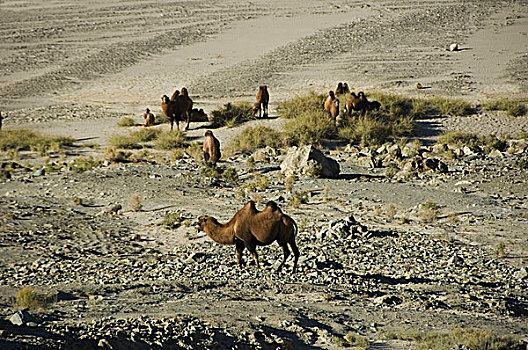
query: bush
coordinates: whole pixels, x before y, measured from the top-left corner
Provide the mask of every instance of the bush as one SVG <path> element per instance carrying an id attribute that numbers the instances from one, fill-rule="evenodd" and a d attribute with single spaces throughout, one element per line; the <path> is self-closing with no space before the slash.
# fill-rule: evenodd
<path id="1" fill-rule="evenodd" d="M 232 154 L 237 152 L 246 153 L 251 153 L 257 149 L 267 146 L 274 148 L 280 148 L 282 144 L 282 140 L 283 136 L 281 132 L 272 129 L 268 127 L 260 126 L 248 127 L 238 134 L 229 144 L 226 149 L 226 152 Z"/>
<path id="2" fill-rule="evenodd" d="M 448 132 L 441 135 L 438 139 L 437 144 L 447 144 L 457 146 L 462 146 L 466 145 L 470 147 L 473 147 L 479 144 L 479 138 L 475 133 L 458 131 L 454 131 L 452 132 Z"/>
<path id="3" fill-rule="evenodd" d="M 101 161 L 95 159 L 91 156 L 87 157 L 79 157 L 77 158 L 69 165 L 73 173 L 81 173 L 92 169 L 97 167 L 101 165 Z"/>
<path id="4" fill-rule="evenodd" d="M 387 141 L 391 134 L 391 125 L 386 122 L 373 118 L 369 115 L 364 115 L 366 116 L 355 117 L 347 122 L 345 126 L 341 129 L 339 131 L 340 136 L 352 142 L 357 142 L 364 146 L 373 145 L 381 145 Z"/>
<path id="5" fill-rule="evenodd" d="M 182 220 L 180 214 L 171 212 L 166 214 L 163 219 L 161 225 L 169 229 L 174 229 L 178 228 L 181 224 Z"/>
<path id="6" fill-rule="evenodd" d="M 138 140 L 130 135 L 119 135 L 113 134 L 109 139 L 109 141 L 110 145 L 116 148 L 129 149 L 139 149 L 143 147 L 138 143 Z"/>
<path id="7" fill-rule="evenodd" d="M 156 148 L 166 150 L 172 150 L 177 148 L 186 147 L 186 137 L 182 131 L 165 131 L 167 132 L 160 133 L 157 138 L 155 142 Z"/>
<path id="8" fill-rule="evenodd" d="M 130 162 L 131 160 L 132 153 L 130 152 L 119 150 L 113 147 L 107 147 L 105 151 L 105 159 L 111 162 Z"/>
<path id="9" fill-rule="evenodd" d="M 420 205 L 420 209 L 418 214 L 422 222 L 427 223 L 433 222 L 437 220 L 440 212 L 440 210 L 439 206 L 435 203 L 429 200 L 428 200 Z"/>
<path id="10" fill-rule="evenodd" d="M 291 100 L 279 103 L 277 109 L 281 116 L 281 117 L 290 119 L 295 118 L 307 111 L 318 111 L 322 110 L 322 105 L 326 97 L 325 95 L 317 94 L 313 92 L 310 92 L 306 95 L 297 97 Z"/>
<path id="11" fill-rule="evenodd" d="M 522 116 L 526 114 L 526 107 L 524 103 L 520 100 L 515 100 L 503 98 L 501 99 L 489 101 L 484 104 L 484 107 L 489 110 L 499 110 L 506 111 L 509 116 Z"/>
<path id="12" fill-rule="evenodd" d="M 143 209 L 142 201 L 141 197 L 136 193 L 135 193 L 133 194 L 132 194 L 129 201 L 130 209 L 135 212 L 141 211 L 142 207 Z"/>
<path id="13" fill-rule="evenodd" d="M 471 114 L 471 106 L 466 101 L 459 99 L 449 99 L 441 97 L 435 97 L 430 100 L 432 105 L 439 110 L 441 114 L 445 115 L 458 116 L 463 116 Z"/>
<path id="14" fill-rule="evenodd" d="M 200 142 L 193 142 L 187 147 L 186 152 L 189 156 L 190 156 L 197 162 L 199 162 L 203 160 L 203 144 Z"/>
<path id="15" fill-rule="evenodd" d="M 10 152 L 17 152 L 23 150 L 39 151 L 42 155 L 46 152 L 53 150 L 58 150 L 66 146 L 72 146 L 76 139 L 69 137 L 56 137 L 44 135 L 34 131 L 23 129 L 16 129 L 14 130 L 0 130 L 0 151 Z"/>
<path id="16" fill-rule="evenodd" d="M 308 110 L 300 113 L 296 117 L 289 120 L 285 125 L 286 136 L 290 138 L 295 144 L 300 145 L 319 144 L 324 139 L 329 139 L 337 137 L 337 130 L 332 119 L 328 117 L 328 113 L 320 109 L 316 111 Z"/>
<path id="17" fill-rule="evenodd" d="M 132 118 L 128 117 L 124 117 L 116 124 L 120 127 L 128 127 L 135 126 L 136 124 L 136 123 Z"/>
<path id="18" fill-rule="evenodd" d="M 252 105 L 248 102 L 239 102 L 234 104 L 230 103 L 225 104 L 224 106 L 212 111 L 211 116 L 212 127 L 221 127 L 225 126 L 232 127 L 236 126 L 236 125 L 249 120 L 254 119 L 252 112 Z"/>
<path id="19" fill-rule="evenodd" d="M 53 295 L 42 293 L 36 292 L 33 288 L 29 287 L 24 287 L 18 291 L 15 297 L 16 302 L 17 306 L 22 308 L 37 309 L 43 309 L 48 307 L 50 303 L 56 299 Z"/>
<path id="20" fill-rule="evenodd" d="M 204 163 L 204 164 L 200 171 L 201 175 L 205 177 L 223 179 L 227 181 L 234 182 L 238 181 L 238 174 L 234 168 L 227 167 L 210 163 Z"/>

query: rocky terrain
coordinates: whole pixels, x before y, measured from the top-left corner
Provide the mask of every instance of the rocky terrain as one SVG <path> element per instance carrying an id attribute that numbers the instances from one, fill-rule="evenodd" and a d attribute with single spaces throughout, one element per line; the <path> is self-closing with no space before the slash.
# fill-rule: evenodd
<path id="1" fill-rule="evenodd" d="M 147 105 L 159 115 L 159 96 L 185 84 L 197 106 L 209 112 L 226 101 L 253 101 L 257 85 L 266 83 L 270 89 L 272 119 L 250 121 L 239 127 L 213 130 L 224 147 L 246 126 L 265 125 L 280 130 L 284 123 L 276 111 L 277 103 L 307 90 L 324 91 L 334 88 L 337 81 L 349 81 L 354 88 L 419 96 L 458 96 L 476 104 L 499 95 L 526 99 L 527 2 L 498 1 L 434 2 L 378 1 L 367 3 L 353 1 L 288 3 L 276 1 L 261 3 L 221 1 L 166 2 L 163 7 L 151 2 L 42 3 L 6 1 L 0 3 L 2 30 L 0 108 L 5 116 L 3 129 L 28 128 L 77 139 L 73 147 L 43 156 L 35 152 L 20 152 L 14 162 L 20 166 L 10 179 L 0 179 L 0 348 L 28 348 L 337 349 L 355 346 L 376 349 L 406 349 L 419 347 L 416 334 L 452 333 L 454 329 L 486 331 L 499 336 L 512 336 L 522 349 L 528 341 L 528 208 L 527 141 L 510 138 L 503 152 L 464 146 L 442 149 L 433 142 L 446 130 L 474 131 L 479 134 L 515 135 L 528 129 L 528 117 L 509 117 L 503 112 L 478 111 L 470 117 L 436 116 L 419 121 L 420 148 L 411 143 L 369 148 L 330 142 L 321 150 L 340 165 L 338 178 L 316 178 L 301 174 L 289 189 L 280 168 L 287 153 L 271 149 L 259 150 L 253 170 L 245 153 L 223 158 L 221 165 L 237 170 L 238 181 L 201 176 L 202 165 L 188 155 L 172 162 L 103 163 L 88 171 L 76 172 L 74 163 L 81 155 L 104 159 L 109 136 L 141 127 L 119 128 L 116 123 L 124 116 L 132 116 L 140 124 L 142 112 Z M 291 259 L 281 273 L 274 273 L 283 253 L 276 244 L 258 248 L 262 268 L 258 271 L 246 252 L 247 267 L 237 268 L 234 246 L 220 246 L 194 228 L 198 216 L 208 214 L 225 223 L 251 198 L 261 208 L 272 199 L 298 224 L 299 272 L 291 274 Z M 25 286 L 50 296 L 47 306 L 20 311 L 14 296 Z M 199 142 L 209 123 L 192 123 L 186 137 Z M 454 41 L 464 49 L 452 53 L 445 49 Z M 2 164 L 13 163 L 12 154 L 2 152 Z M 265 177 L 267 184 L 258 189 L 250 184 Z M 429 88 L 416 91 L 416 81 Z"/>

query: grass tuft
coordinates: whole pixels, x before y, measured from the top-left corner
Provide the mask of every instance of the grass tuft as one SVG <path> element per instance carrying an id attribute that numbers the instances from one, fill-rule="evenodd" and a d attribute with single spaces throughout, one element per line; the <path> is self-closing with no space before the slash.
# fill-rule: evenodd
<path id="1" fill-rule="evenodd" d="M 503 98 L 501 99 L 493 100 L 486 102 L 483 106 L 488 110 L 497 110 L 506 111 L 509 116 L 515 117 L 522 116 L 526 114 L 526 104 L 519 100 Z"/>
<path id="2" fill-rule="evenodd" d="M 248 102 L 239 102 L 235 103 L 228 103 L 221 107 L 211 112 L 211 117 L 212 127 L 224 127 L 222 126 L 232 127 L 236 126 L 236 125 L 249 120 L 254 119 L 252 112 L 252 105 Z"/>
<path id="3" fill-rule="evenodd" d="M 75 139 L 68 137 L 59 137 L 49 136 L 33 131 L 25 129 L 16 129 L 14 130 L 0 130 L 0 151 L 10 152 L 27 151 L 36 151 L 42 154 L 51 151 L 56 151 L 67 146 L 73 146 Z"/>
<path id="4" fill-rule="evenodd" d="M 16 303 L 18 307 L 32 309 L 34 310 L 39 309 L 44 309 L 48 307 L 56 298 L 52 295 L 38 292 L 34 289 L 30 287 L 24 287 L 18 291 L 15 297 Z"/>
<path id="5" fill-rule="evenodd" d="M 124 117 L 120 119 L 120 121 L 116 124 L 120 127 L 131 127 L 136 125 L 136 123 L 132 118 L 128 117 Z"/>
<path id="6" fill-rule="evenodd" d="M 257 149 L 267 146 L 274 148 L 281 148 L 283 136 L 280 132 L 264 126 L 257 126 L 255 127 L 249 127 L 240 132 L 229 144 L 226 148 L 226 154 L 243 153 L 251 153 Z"/>

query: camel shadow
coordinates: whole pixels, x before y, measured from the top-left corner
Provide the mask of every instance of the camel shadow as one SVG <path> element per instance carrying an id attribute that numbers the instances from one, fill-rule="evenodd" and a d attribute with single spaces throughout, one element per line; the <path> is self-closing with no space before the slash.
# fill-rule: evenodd
<path id="1" fill-rule="evenodd" d="M 353 180 L 362 178 L 371 179 L 378 179 L 385 178 L 385 176 L 381 175 L 361 174 L 340 174 L 337 179 L 348 180 Z"/>

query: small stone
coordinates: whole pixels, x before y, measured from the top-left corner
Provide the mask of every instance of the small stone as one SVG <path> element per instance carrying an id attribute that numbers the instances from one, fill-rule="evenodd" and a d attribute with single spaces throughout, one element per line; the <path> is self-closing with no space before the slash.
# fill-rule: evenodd
<path id="1" fill-rule="evenodd" d="M 458 43 L 452 43 L 449 47 L 449 51 L 454 52 L 454 51 L 458 51 L 459 50 L 459 46 Z"/>
<path id="2" fill-rule="evenodd" d="M 518 280 L 522 280 L 527 278 L 528 277 L 528 273 L 527 269 L 523 267 L 519 270 L 513 273 L 513 277 Z"/>
<path id="3" fill-rule="evenodd" d="M 23 309 L 13 314 L 9 319 L 9 321 L 14 325 L 21 326 L 30 322 L 35 323 L 35 318 L 29 313 L 27 309 Z"/>

